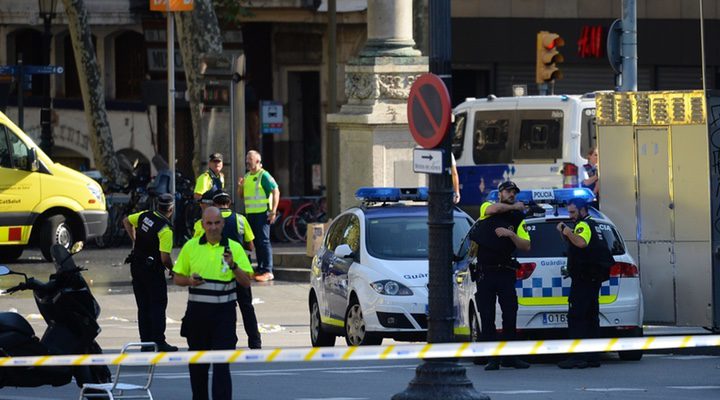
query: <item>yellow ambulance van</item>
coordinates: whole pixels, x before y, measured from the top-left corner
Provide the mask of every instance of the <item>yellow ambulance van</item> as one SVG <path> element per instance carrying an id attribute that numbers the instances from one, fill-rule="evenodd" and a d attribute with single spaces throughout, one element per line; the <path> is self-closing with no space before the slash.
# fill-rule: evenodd
<path id="1" fill-rule="evenodd" d="M 73 242 L 90 239 L 103 233 L 107 224 L 107 213 L 103 191 L 98 183 L 79 172 L 54 162 L 18 127 L 5 114 L 0 111 L 0 261 L 11 261 L 19 258 L 25 248 L 31 246 L 38 247 L 46 260 L 51 261 L 50 247 L 57 243 L 69 247 Z"/>

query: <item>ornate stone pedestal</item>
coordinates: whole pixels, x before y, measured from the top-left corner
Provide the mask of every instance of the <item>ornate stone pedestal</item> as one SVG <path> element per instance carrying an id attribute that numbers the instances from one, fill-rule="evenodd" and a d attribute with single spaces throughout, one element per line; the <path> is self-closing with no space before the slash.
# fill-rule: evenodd
<path id="1" fill-rule="evenodd" d="M 330 114 L 327 119 L 339 132 L 339 170 L 340 210 L 356 204 L 354 194 L 359 186 L 392 186 L 413 187 L 425 184 L 426 177 L 414 173 L 412 169 L 412 150 L 416 145 L 409 131 L 407 119 L 406 105 L 411 85 L 417 77 L 428 71 L 428 59 L 412 48 L 412 0 L 385 1 L 381 0 L 368 0 L 368 41 L 360 55 L 346 66 L 345 91 L 348 101 L 337 114 Z"/>

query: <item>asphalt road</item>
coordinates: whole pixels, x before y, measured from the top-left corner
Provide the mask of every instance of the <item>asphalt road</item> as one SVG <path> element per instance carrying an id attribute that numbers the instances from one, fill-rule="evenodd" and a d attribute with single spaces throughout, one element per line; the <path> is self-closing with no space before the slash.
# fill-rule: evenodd
<path id="1" fill-rule="evenodd" d="M 526 399 L 530 400 L 549 399 L 716 399 L 720 398 L 720 356 L 677 356 L 668 354 L 647 356 L 641 362 L 622 362 L 614 358 L 606 359 L 601 368 L 578 370 L 561 370 L 547 360 L 535 362 L 529 370 L 504 370 L 489 372 L 469 363 L 462 363 L 467 369 L 467 375 L 476 390 L 484 393 L 493 399 Z M 417 363 L 406 361 L 327 363 L 323 362 L 232 365 L 231 369 L 233 378 L 233 399 L 290 400 L 371 400 L 390 399 L 393 394 L 403 391 L 414 376 Z M 190 386 L 186 367 L 160 367 L 156 371 L 151 391 L 156 399 L 190 399 Z M 80 390 L 72 383 L 58 388 L 45 387 L 16 389 L 12 388 L 0 388 L 0 400 L 25 400 L 76 399 Z M 139 372 L 131 371 L 123 375 L 134 382 L 143 377 Z"/>

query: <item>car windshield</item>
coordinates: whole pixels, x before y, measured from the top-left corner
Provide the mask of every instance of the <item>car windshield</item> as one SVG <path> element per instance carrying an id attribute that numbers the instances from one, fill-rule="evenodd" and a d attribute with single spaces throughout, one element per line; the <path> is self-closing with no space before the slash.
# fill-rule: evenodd
<path id="1" fill-rule="evenodd" d="M 521 258 L 558 257 L 566 257 L 567 246 L 567 242 L 563 240 L 556 228 L 558 221 L 546 221 L 542 222 L 526 222 L 526 226 L 531 238 L 531 250 L 527 252 L 516 251 L 516 256 Z M 621 255 L 625 253 L 625 250 L 623 242 L 619 235 L 613 227 L 606 223 L 596 222 L 602 231 L 607 247 L 611 250 L 613 255 Z M 569 220 L 564 221 L 569 227 L 574 227 L 574 223 Z"/>
<path id="2" fill-rule="evenodd" d="M 386 217 L 368 218 L 367 223 L 366 245 L 368 252 L 371 256 L 382 259 L 428 259 L 428 228 L 426 216 L 403 216 L 401 217 Z M 453 234 L 453 248 L 457 248 L 469 229 L 471 223 L 465 218 L 457 215 L 454 219 Z"/>

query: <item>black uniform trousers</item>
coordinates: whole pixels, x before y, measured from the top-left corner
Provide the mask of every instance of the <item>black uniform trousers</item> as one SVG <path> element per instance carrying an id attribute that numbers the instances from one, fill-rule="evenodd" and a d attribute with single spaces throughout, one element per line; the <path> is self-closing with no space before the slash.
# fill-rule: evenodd
<path id="1" fill-rule="evenodd" d="M 236 318 L 235 302 L 219 304 L 188 302 L 187 310 L 182 322 L 181 331 L 181 336 L 186 337 L 188 343 L 189 351 L 204 350 L 234 350 L 237 344 L 236 327 Z M 212 377 L 212 400 L 232 400 L 232 382 L 230 373 L 229 364 L 212 364 L 213 368 Z M 208 375 L 210 364 L 190 364 L 189 369 L 193 400 L 209 400 L 209 384 Z"/>
<path id="2" fill-rule="evenodd" d="M 165 268 L 157 265 L 148 265 L 143 261 L 133 261 L 131 264 L 131 273 L 133 290 L 138 309 L 138 323 L 140 338 L 141 342 L 146 342 L 165 343 L 166 318 L 166 310 L 168 302 L 167 293 L 167 283 L 165 277 Z"/>
<path id="3" fill-rule="evenodd" d="M 581 338 L 596 338 L 600 336 L 599 313 L 599 292 L 602 282 L 595 280 L 576 278 L 572 278 L 570 292 L 568 300 L 569 304 L 568 319 L 569 336 L 574 339 Z"/>
<path id="4" fill-rule="evenodd" d="M 250 286 L 246 288 L 237 284 L 237 301 L 241 314 L 245 331 L 248 338 L 248 347 L 252 349 L 257 349 L 261 348 L 261 336 L 258 327 L 257 319 L 254 307 L 252 303 L 253 298 Z"/>
<path id="5" fill-rule="evenodd" d="M 481 321 L 481 333 L 480 337 L 482 341 L 492 341 L 497 339 L 495 320 L 496 314 L 496 302 L 498 299 L 502 313 L 503 340 L 513 340 L 516 336 L 516 326 L 518 306 L 517 296 L 515 288 L 516 280 L 516 272 L 508 268 L 495 266 L 479 266 L 479 272 L 476 282 L 477 288 L 476 301 Z"/>

